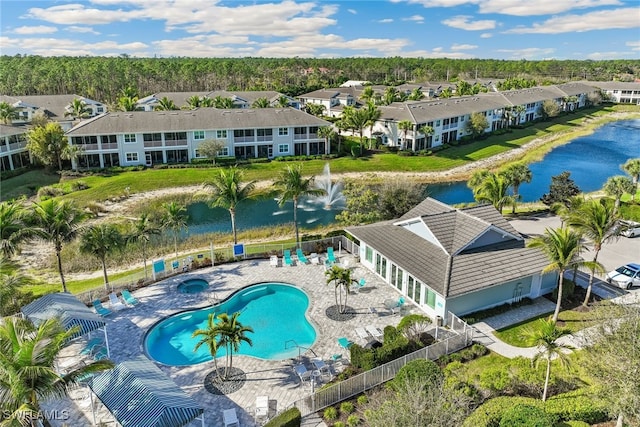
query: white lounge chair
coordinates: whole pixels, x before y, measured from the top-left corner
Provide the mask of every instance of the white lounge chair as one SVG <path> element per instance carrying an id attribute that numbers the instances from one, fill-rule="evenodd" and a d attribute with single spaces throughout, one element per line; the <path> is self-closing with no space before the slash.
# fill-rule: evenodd
<path id="1" fill-rule="evenodd" d="M 223 415 L 224 427 L 240 427 L 235 408 L 233 408 L 229 409 L 223 410 Z"/>
<path id="2" fill-rule="evenodd" d="M 118 297 L 115 292 L 113 292 L 109 294 L 109 298 L 110 308 L 111 309 L 115 311 L 121 310 L 126 308 L 126 305 L 120 301 Z"/>
<path id="3" fill-rule="evenodd" d="M 366 331 L 374 337 L 374 338 L 379 339 L 383 337 L 384 335 L 382 331 L 379 328 L 372 325 L 368 325 L 367 327 L 366 325 Z"/>
<path id="4" fill-rule="evenodd" d="M 274 255 L 270 257 L 270 266 L 274 267 L 278 267 L 279 262 L 278 257 L 279 256 Z"/>
<path id="5" fill-rule="evenodd" d="M 358 337 L 366 341 L 368 341 L 369 335 L 367 331 L 363 327 L 359 327 L 355 329 L 355 332 Z"/>
<path id="6" fill-rule="evenodd" d="M 256 399 L 256 409 L 255 414 L 256 420 L 262 420 L 268 418 L 269 414 L 269 400 L 268 396 L 258 396 Z"/>

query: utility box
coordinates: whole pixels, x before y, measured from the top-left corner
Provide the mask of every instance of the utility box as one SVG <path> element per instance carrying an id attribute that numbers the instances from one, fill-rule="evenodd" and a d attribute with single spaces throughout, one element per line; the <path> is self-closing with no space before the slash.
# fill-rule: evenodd
<path id="1" fill-rule="evenodd" d="M 436 324 L 438 327 L 442 327 L 443 325 L 443 318 L 441 316 L 437 315 L 436 318 Z"/>

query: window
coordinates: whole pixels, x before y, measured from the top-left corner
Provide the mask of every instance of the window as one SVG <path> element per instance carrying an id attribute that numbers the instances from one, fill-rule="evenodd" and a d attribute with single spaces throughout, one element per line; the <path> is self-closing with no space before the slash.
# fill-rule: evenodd
<path id="1" fill-rule="evenodd" d="M 420 304 L 422 302 L 420 301 L 421 295 L 421 290 L 422 284 L 418 281 L 416 281 L 415 284 L 415 289 L 413 298 L 416 303 Z"/>
<path id="2" fill-rule="evenodd" d="M 257 140 L 260 141 L 270 141 L 273 139 L 272 136 L 273 132 L 272 129 L 257 129 Z"/>
<path id="3" fill-rule="evenodd" d="M 145 142 L 158 141 L 162 141 L 162 137 L 160 133 L 155 133 L 151 134 L 143 134 L 143 139 Z"/>
<path id="4" fill-rule="evenodd" d="M 440 122 L 441 124 L 440 120 L 437 120 L 436 122 L 436 126 L 440 126 Z"/>
<path id="5" fill-rule="evenodd" d="M 102 113 L 104 112 L 104 108 L 102 107 L 97 107 L 96 111 L 98 112 L 96 113 Z"/>
<path id="6" fill-rule="evenodd" d="M 200 131 L 194 131 L 194 140 L 204 140 L 205 138 L 205 132 L 202 130 L 198 130 Z"/>
<path id="7" fill-rule="evenodd" d="M 107 143 L 117 144 L 117 139 L 116 135 L 103 135 L 100 137 L 102 145 L 103 144 L 109 144 Z"/>
<path id="8" fill-rule="evenodd" d="M 285 154 L 289 153 L 289 145 L 287 144 L 279 144 L 278 147 L 278 153 L 281 154 Z"/>
<path id="9" fill-rule="evenodd" d="M 134 134 L 124 134 L 124 142 L 127 143 L 135 143 L 136 141 L 136 135 Z"/>
<path id="10" fill-rule="evenodd" d="M 217 152 L 217 156 L 229 156 L 229 151 L 228 147 L 224 147 L 219 151 Z"/>
<path id="11" fill-rule="evenodd" d="M 428 288 L 426 288 L 426 302 L 429 307 L 433 309 L 435 308 L 435 304 L 436 296 L 435 292 L 434 292 Z"/>
<path id="12" fill-rule="evenodd" d="M 278 135 L 281 136 L 288 136 L 289 134 L 289 129 L 287 128 L 278 128 Z"/>
<path id="13" fill-rule="evenodd" d="M 198 150 L 200 149 L 194 149 L 194 157 L 197 158 L 202 158 L 206 156 L 201 155 L 200 151 Z"/>
<path id="14" fill-rule="evenodd" d="M 226 139 L 227 137 L 227 130 L 217 130 L 216 133 L 216 138 L 221 139 Z"/>
<path id="15" fill-rule="evenodd" d="M 372 248 L 367 246 L 366 249 L 365 255 L 365 259 L 369 262 L 373 262 L 373 250 Z"/>
<path id="16" fill-rule="evenodd" d="M 129 152 L 131 153 L 126 153 L 126 161 L 129 162 L 137 162 L 138 160 L 138 153 L 134 152 Z"/>

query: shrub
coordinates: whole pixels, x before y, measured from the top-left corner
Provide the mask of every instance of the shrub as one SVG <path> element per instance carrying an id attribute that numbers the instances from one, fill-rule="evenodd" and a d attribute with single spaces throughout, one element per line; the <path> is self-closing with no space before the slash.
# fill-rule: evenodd
<path id="1" fill-rule="evenodd" d="M 506 410 L 501 419 L 499 426 L 502 427 L 554 427 L 556 421 L 554 417 L 535 406 L 526 405 L 522 404 L 518 404 Z"/>
<path id="2" fill-rule="evenodd" d="M 354 344 L 350 346 L 350 352 L 351 364 L 355 367 L 364 370 L 369 370 L 374 368 L 378 365 L 376 365 L 375 353 L 373 349 L 365 349 L 358 344 Z"/>
<path id="3" fill-rule="evenodd" d="M 480 373 L 479 386 L 484 389 L 488 390 L 494 394 L 503 392 L 510 384 L 512 380 L 507 371 L 502 366 L 498 366 L 486 369 Z"/>
<path id="4" fill-rule="evenodd" d="M 410 353 L 419 349 L 420 345 L 414 341 L 410 341 L 404 337 L 388 344 L 386 342 L 379 348 L 375 349 L 375 356 L 376 366 L 389 362 Z"/>
<path id="5" fill-rule="evenodd" d="M 341 421 L 337 421 L 337 422 L 333 424 L 333 427 L 345 427 L 345 423 Z"/>
<path id="6" fill-rule="evenodd" d="M 355 409 L 353 403 L 349 402 L 342 402 L 340 405 L 340 412 L 343 414 L 351 414 L 354 410 Z"/>
<path id="7" fill-rule="evenodd" d="M 361 406 L 362 405 L 366 405 L 364 404 L 368 403 L 368 397 L 365 395 L 359 395 L 357 399 L 357 404 Z"/>
<path id="8" fill-rule="evenodd" d="M 335 420 L 338 416 L 338 412 L 336 408 L 334 407 L 329 407 L 327 408 L 326 408 L 323 414 L 324 419 L 328 421 L 330 421 Z"/>
<path id="9" fill-rule="evenodd" d="M 572 420 L 585 422 L 589 424 L 596 424 L 608 420 L 607 403 L 601 399 L 592 394 L 590 389 L 583 388 L 574 391 L 553 396 L 546 401 L 545 408 L 547 412 L 558 415 L 561 421 L 567 421 Z"/>
<path id="10" fill-rule="evenodd" d="M 399 370 L 395 378 L 389 382 L 391 388 L 396 388 L 396 386 L 405 382 L 408 380 L 425 379 L 428 384 L 434 384 L 441 381 L 444 376 L 442 371 L 436 363 L 427 359 L 417 359 L 408 363 Z"/>
<path id="11" fill-rule="evenodd" d="M 75 181 L 71 183 L 71 187 L 72 191 L 80 191 L 86 189 L 90 188 L 89 187 L 84 181 Z"/>
<path id="12" fill-rule="evenodd" d="M 264 427 L 299 427 L 301 424 L 301 414 L 298 408 L 294 407 L 282 413 L 275 417 L 267 423 Z"/>
<path id="13" fill-rule="evenodd" d="M 347 426 L 351 427 L 356 426 L 360 423 L 360 418 L 358 415 L 354 414 L 352 415 L 350 415 L 347 420 Z"/>
<path id="14" fill-rule="evenodd" d="M 488 348 L 481 344 L 477 343 L 472 345 L 471 349 L 477 357 L 480 357 L 485 355 L 489 352 Z"/>
<path id="15" fill-rule="evenodd" d="M 571 421 L 567 421 L 557 425 L 559 427 L 590 427 L 590 424 L 582 421 L 577 421 L 573 420 Z"/>
<path id="16" fill-rule="evenodd" d="M 37 193 L 37 197 L 42 200 L 44 200 L 55 197 L 63 195 L 63 191 L 60 189 L 56 187 L 48 186 L 44 186 L 39 189 Z"/>

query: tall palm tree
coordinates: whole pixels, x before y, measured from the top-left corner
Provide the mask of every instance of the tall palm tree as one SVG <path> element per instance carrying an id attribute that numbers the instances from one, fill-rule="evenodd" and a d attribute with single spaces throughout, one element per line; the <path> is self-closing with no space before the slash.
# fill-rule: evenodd
<path id="1" fill-rule="evenodd" d="M 290 100 L 287 96 L 281 95 L 278 99 L 276 105 L 277 107 L 282 108 L 286 108 L 290 106 Z"/>
<path id="2" fill-rule="evenodd" d="M 552 319 L 553 323 L 557 322 L 562 301 L 564 273 L 569 269 L 586 264 L 580 257 L 580 253 L 585 248 L 581 241 L 582 237 L 580 233 L 574 231 L 566 227 L 556 229 L 545 228 L 544 235 L 533 238 L 528 244 L 529 247 L 540 248 L 549 260 L 549 264 L 541 271 L 544 273 L 554 271 L 558 273 L 558 291 L 556 306 Z"/>
<path id="3" fill-rule="evenodd" d="M 360 154 L 363 155 L 364 142 L 363 129 L 368 126 L 369 120 L 369 115 L 365 109 L 357 109 L 350 107 L 346 107 L 343 111 L 343 118 L 342 120 L 347 127 L 348 128 L 358 132 L 360 137 Z"/>
<path id="4" fill-rule="evenodd" d="M 425 135 L 425 139 L 429 136 L 433 135 L 434 134 L 434 130 L 432 126 L 424 125 L 418 129 L 418 132 L 423 133 L 421 134 Z M 426 145 L 426 140 L 425 142 L 425 147 Z M 415 148 L 414 146 L 414 150 L 415 152 Z"/>
<path id="5" fill-rule="evenodd" d="M 207 324 L 205 329 L 198 329 L 193 332 L 192 338 L 200 337 L 200 341 L 198 341 L 194 349 L 194 352 L 204 345 L 208 347 L 213 359 L 216 375 L 218 375 L 217 357 L 216 355 L 220 346 L 220 328 L 215 322 L 215 313 L 208 314 Z"/>
<path id="6" fill-rule="evenodd" d="M 334 286 L 334 293 L 336 304 L 340 313 L 344 313 L 346 309 L 350 284 L 358 282 L 352 277 L 352 270 L 347 268 L 343 268 L 334 264 L 331 268 L 325 271 L 326 281 L 327 285 L 333 282 Z M 343 294 L 344 296 L 344 302 L 343 299 Z"/>
<path id="7" fill-rule="evenodd" d="M 33 230 L 27 224 L 27 211 L 21 203 L 17 202 L 0 202 L 0 252 L 4 257 L 9 258 L 19 252 L 20 246 L 23 243 L 33 235 Z"/>
<path id="8" fill-rule="evenodd" d="M 159 100 L 157 105 L 154 109 L 154 110 L 161 111 L 165 111 L 178 110 L 178 108 L 175 104 L 174 101 L 165 96 Z"/>
<path id="9" fill-rule="evenodd" d="M 567 225 L 575 229 L 592 242 L 594 252 L 594 256 L 592 262 L 594 267 L 591 271 L 586 294 L 583 305 L 587 307 L 592 289 L 593 278 L 599 265 L 598 260 L 598 256 L 603 244 L 617 237 L 617 227 L 619 218 L 610 204 L 598 200 L 590 199 L 582 204 L 576 209 L 570 212 L 564 220 Z"/>
<path id="10" fill-rule="evenodd" d="M 398 90 L 394 87 L 388 87 L 384 92 L 383 97 L 383 101 L 384 105 L 389 105 L 394 102 L 398 100 L 400 95 L 399 94 Z"/>
<path id="11" fill-rule="evenodd" d="M 40 403 L 49 399 L 61 398 L 85 376 L 110 369 L 114 366 L 111 361 L 104 359 L 81 366 L 63 375 L 56 372 L 54 363 L 61 350 L 78 331 L 77 327 L 65 330 L 58 319 L 49 319 L 42 322 L 36 327 L 28 320 L 16 317 L 4 317 L 0 321 L 0 409 L 4 412 L 3 425 L 28 425 L 35 426 L 37 417 L 40 411 Z"/>
<path id="12" fill-rule="evenodd" d="M 242 201 L 250 198 L 251 194 L 255 187 L 255 181 L 253 181 L 243 184 L 243 172 L 235 166 L 227 170 L 221 169 L 214 174 L 211 180 L 204 183 L 205 188 L 211 189 L 213 198 L 209 205 L 213 207 L 221 207 L 226 209 L 230 212 L 234 243 L 237 243 L 237 234 L 235 218 L 238 204 Z"/>
<path id="13" fill-rule="evenodd" d="M 129 232 L 126 238 L 128 241 L 135 242 L 139 242 L 142 246 L 142 251 L 144 267 L 145 281 L 148 279 L 147 268 L 147 246 L 153 235 L 157 235 L 161 233 L 161 228 L 152 221 L 147 213 L 143 213 L 139 218 L 133 221 Z"/>
<path id="14" fill-rule="evenodd" d="M 467 187 L 475 191 L 476 188 L 480 186 L 487 177 L 493 173 L 486 169 L 478 169 L 473 172 L 470 178 L 467 182 Z"/>
<path id="15" fill-rule="evenodd" d="M 473 191 L 475 199 L 479 202 L 484 202 L 491 203 L 501 214 L 504 206 L 510 203 L 514 203 L 513 197 L 508 194 L 509 182 L 506 178 L 492 173 L 489 173 Z"/>
<path id="16" fill-rule="evenodd" d="M 413 129 L 413 123 L 407 120 L 403 120 L 398 123 L 398 129 L 402 131 L 403 135 L 401 149 L 405 149 L 406 147 L 406 140 L 407 132 Z"/>
<path id="17" fill-rule="evenodd" d="M 508 181 L 512 189 L 514 202 L 512 208 L 512 213 L 515 213 L 516 207 L 516 202 L 520 200 L 519 188 L 522 183 L 530 183 L 532 179 L 532 173 L 527 164 L 519 162 L 517 163 L 513 163 L 508 166 L 504 170 L 500 172 L 500 175 L 505 177 Z"/>
<path id="18" fill-rule="evenodd" d="M 135 111 L 137 107 L 137 103 L 138 99 L 137 97 L 129 97 L 123 96 L 118 99 L 117 109 L 121 111 L 127 112 L 131 111 Z"/>
<path id="19" fill-rule="evenodd" d="M 408 97 L 409 100 L 418 101 L 424 99 L 425 97 L 424 93 L 418 88 L 414 88 L 411 93 Z"/>
<path id="20" fill-rule="evenodd" d="M 630 159 L 621 166 L 622 170 L 630 176 L 632 180 L 634 187 L 634 191 L 632 192 L 632 196 L 631 201 L 635 200 L 635 196 L 638 190 L 638 182 L 640 178 L 640 158 L 636 158 L 634 159 Z"/>
<path id="21" fill-rule="evenodd" d="M 273 184 L 279 194 L 279 205 L 282 206 L 289 200 L 293 200 L 293 209 L 296 244 L 299 245 L 299 234 L 297 216 L 297 208 L 300 197 L 307 196 L 318 196 L 326 194 L 324 190 L 314 187 L 314 177 L 304 178 L 302 175 L 302 164 L 293 166 L 289 166 L 284 170 L 282 170 L 279 177 Z"/>
<path id="22" fill-rule="evenodd" d="M 235 312 L 230 316 L 226 313 L 222 313 L 217 316 L 219 320 L 217 327 L 221 338 L 218 344 L 220 345 L 224 345 L 226 349 L 226 358 L 225 379 L 228 378 L 228 374 L 232 367 L 232 363 L 233 353 L 239 351 L 239 346 L 245 341 L 248 345 L 252 346 L 252 340 L 245 335 L 250 332 L 253 333 L 253 329 L 249 326 L 245 326 L 237 320 L 241 313 L 242 312 Z"/>
<path id="23" fill-rule="evenodd" d="M 178 257 L 177 243 L 180 231 L 187 226 L 188 215 L 186 213 L 186 207 L 174 201 L 161 204 L 164 211 L 162 222 L 163 228 L 172 230 L 174 239 L 174 245 L 176 260 Z"/>
<path id="24" fill-rule="evenodd" d="M 251 104 L 251 108 L 267 108 L 271 107 L 270 103 L 268 99 L 264 97 L 260 97 L 260 98 L 255 99 L 253 103 Z"/>
<path id="25" fill-rule="evenodd" d="M 76 98 L 68 105 L 67 110 L 65 113 L 65 117 L 70 117 L 74 119 L 79 119 L 88 118 L 91 113 L 91 109 L 87 105 L 85 101 L 79 98 Z"/>
<path id="26" fill-rule="evenodd" d="M 191 109 L 195 109 L 201 107 L 202 101 L 202 97 L 201 97 L 197 95 L 193 95 L 186 100 L 188 108 Z"/>
<path id="27" fill-rule="evenodd" d="M 366 112 L 367 118 L 367 122 L 369 127 L 370 133 L 369 137 L 373 139 L 373 128 L 376 122 L 381 118 L 382 112 L 372 101 L 369 101 L 364 109 Z M 371 145 L 370 143 L 370 148 L 372 148 Z"/>
<path id="28" fill-rule="evenodd" d="M 331 139 L 335 137 L 336 133 L 332 126 L 323 126 L 318 129 L 318 136 L 324 138 L 325 142 L 325 153 L 329 154 L 331 150 Z"/>
<path id="29" fill-rule="evenodd" d="M 230 109 L 234 108 L 234 104 L 232 99 L 227 97 L 222 97 L 218 94 L 213 100 L 214 107 L 220 109 Z"/>
<path id="30" fill-rule="evenodd" d="M 546 359 L 546 372 L 542 400 L 546 402 L 549 381 L 551 372 L 551 360 L 555 358 L 563 367 L 568 367 L 571 362 L 566 352 L 574 347 L 557 342 L 560 337 L 571 334 L 570 330 L 563 328 L 558 328 L 554 320 L 539 319 L 538 327 L 528 332 L 529 343 L 534 346 L 538 347 L 539 351 L 532 360 L 533 363 L 538 364 L 541 358 Z"/>
<path id="31" fill-rule="evenodd" d="M 101 263 L 103 271 L 105 289 L 109 292 L 109 284 L 106 264 L 106 260 L 108 256 L 118 251 L 122 250 L 126 241 L 124 237 L 117 226 L 113 224 L 103 223 L 102 224 L 90 226 L 85 229 L 80 236 L 80 252 L 86 254 L 94 255 Z"/>
<path id="32" fill-rule="evenodd" d="M 74 170 L 78 169 L 78 160 L 85 152 L 84 145 L 70 145 L 65 146 L 60 155 L 61 159 L 68 160 L 72 162 L 72 166 Z M 87 167 L 88 170 L 88 164 Z"/>
<path id="33" fill-rule="evenodd" d="M 614 205 L 616 213 L 619 208 L 620 204 L 620 200 L 625 193 L 631 193 L 634 191 L 635 187 L 631 180 L 625 176 L 619 175 L 617 176 L 613 176 L 608 178 L 603 187 L 604 191 L 607 195 L 615 198 L 615 203 Z"/>
<path id="34" fill-rule="evenodd" d="M 63 244 L 71 241 L 76 237 L 81 226 L 82 221 L 86 218 L 86 214 L 81 211 L 71 201 L 58 201 L 54 199 L 50 199 L 42 202 L 34 204 L 34 209 L 29 220 L 32 225 L 34 234 L 44 240 L 53 243 L 57 261 L 57 265 L 63 289 L 63 292 L 67 292 L 66 284 L 63 272 L 61 255 Z"/>
<path id="35" fill-rule="evenodd" d="M 373 101 L 374 95 L 374 91 L 372 87 L 373 86 L 368 85 L 366 86 L 365 86 L 360 96 L 360 98 L 364 101 L 368 103 L 368 102 Z"/>

